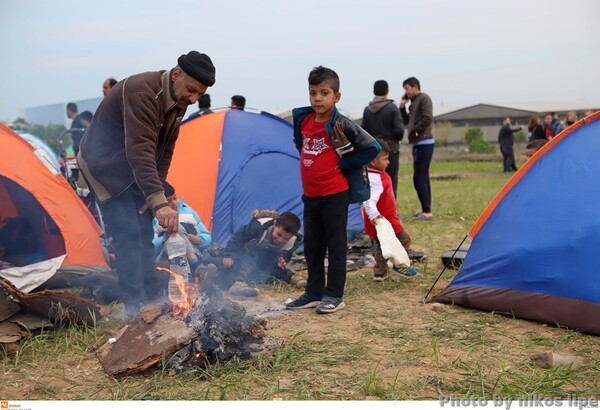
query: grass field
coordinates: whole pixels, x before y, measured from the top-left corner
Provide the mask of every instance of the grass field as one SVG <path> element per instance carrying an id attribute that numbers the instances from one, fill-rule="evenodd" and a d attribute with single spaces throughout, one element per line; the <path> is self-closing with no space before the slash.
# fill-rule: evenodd
<path id="1" fill-rule="evenodd" d="M 439 255 L 459 243 L 488 202 L 508 179 L 499 162 L 437 162 L 432 163 L 433 221 L 411 221 L 409 216 L 419 209 L 411 178 L 411 164 L 402 163 L 398 205 L 415 248 L 425 250 L 429 256 L 427 263 L 417 265 L 420 275 L 412 280 L 391 278 L 381 283 L 374 283 L 369 268 L 349 272 L 346 296 L 347 308 L 331 315 L 318 315 L 309 309 L 268 321 L 268 330 L 273 346 L 271 350 L 249 361 L 223 363 L 171 375 L 156 369 L 121 379 L 108 378 L 95 356 L 95 348 L 112 336 L 122 323 L 104 319 L 91 328 L 70 328 L 24 339 L 16 357 L 2 360 L 0 371 L 0 399 L 51 400 L 125 400 L 129 399 L 180 400 L 226 399 L 231 400 L 365 400 L 437 400 L 441 397 L 538 398 L 598 397 L 600 392 L 600 338 L 564 329 L 487 312 L 446 305 L 439 314 L 420 301 L 442 269 Z M 581 368 L 559 367 L 545 370 L 535 367 L 529 360 L 530 356 L 547 351 L 583 356 L 584 364 Z M 300 293 L 286 284 L 264 288 L 258 300 L 284 300 Z M 433 293 L 439 292 L 456 272 L 447 271 Z"/>

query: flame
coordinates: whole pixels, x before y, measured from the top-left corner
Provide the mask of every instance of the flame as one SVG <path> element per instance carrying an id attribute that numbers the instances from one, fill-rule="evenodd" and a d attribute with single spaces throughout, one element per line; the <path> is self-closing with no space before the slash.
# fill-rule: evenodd
<path id="1" fill-rule="evenodd" d="M 172 303 L 172 310 L 174 314 L 183 318 L 193 307 L 199 292 L 200 288 L 197 277 L 194 284 L 192 284 L 185 280 L 181 275 L 176 273 L 169 269 L 157 266 L 156 269 L 168 272 L 176 282 L 183 297 L 182 302 L 178 304 Z"/>

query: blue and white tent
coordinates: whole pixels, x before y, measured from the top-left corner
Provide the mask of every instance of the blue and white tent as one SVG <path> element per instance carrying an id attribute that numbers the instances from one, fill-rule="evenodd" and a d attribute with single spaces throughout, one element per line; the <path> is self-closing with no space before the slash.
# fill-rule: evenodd
<path id="1" fill-rule="evenodd" d="M 596 112 L 563 131 L 548 143 L 521 167 L 487 207 L 469 232 L 473 240 L 462 267 L 448 287 L 435 297 L 436 301 L 510 314 L 519 317 L 558 325 L 588 333 L 600 334 L 600 218 L 600 112 Z"/>

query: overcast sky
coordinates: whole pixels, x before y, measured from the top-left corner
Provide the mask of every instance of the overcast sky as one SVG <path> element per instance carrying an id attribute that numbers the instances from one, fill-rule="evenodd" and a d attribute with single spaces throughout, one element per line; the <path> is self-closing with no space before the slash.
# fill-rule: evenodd
<path id="1" fill-rule="evenodd" d="M 438 109 L 458 108 L 482 102 L 501 105 L 510 102 L 585 100 L 600 103 L 600 1 L 594 0 L 372 0 L 234 1 L 218 0 L 134 1 L 0 0 L 0 120 L 14 120 L 23 108 L 101 96 L 101 84 L 106 77 L 122 78 L 139 72 L 173 68 L 179 55 L 195 49 L 212 57 L 217 70 L 215 86 L 209 89 L 214 107 L 228 106 L 230 95 L 241 94 L 247 97 L 247 106 L 271 112 L 281 111 L 308 104 L 307 76 L 312 67 L 322 65 L 332 68 L 340 74 L 342 97 L 338 107 L 359 115 L 372 96 L 372 83 L 382 78 L 390 82 L 390 97 L 397 101 L 402 93 L 402 80 L 415 75 Z"/>

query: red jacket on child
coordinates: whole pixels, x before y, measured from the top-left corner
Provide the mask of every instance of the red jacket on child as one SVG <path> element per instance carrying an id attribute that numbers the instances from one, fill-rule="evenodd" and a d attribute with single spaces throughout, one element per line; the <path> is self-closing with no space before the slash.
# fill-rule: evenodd
<path id="1" fill-rule="evenodd" d="M 404 230 L 397 213 L 396 201 L 390 176 L 385 172 L 379 171 L 374 169 L 368 168 L 368 175 L 369 179 L 371 196 L 368 200 L 363 202 L 362 212 L 366 234 L 372 237 L 377 237 L 376 229 L 371 222 L 374 218 L 380 215 L 386 218 L 392 226 L 396 234 Z"/>

